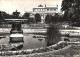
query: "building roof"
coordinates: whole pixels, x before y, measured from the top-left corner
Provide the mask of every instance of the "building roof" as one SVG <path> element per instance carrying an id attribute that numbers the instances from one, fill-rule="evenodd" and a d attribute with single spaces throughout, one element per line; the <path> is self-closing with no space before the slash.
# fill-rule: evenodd
<path id="1" fill-rule="evenodd" d="M 49 8 L 53 8 L 58 9 L 58 4 L 57 6 L 55 5 L 45 5 L 45 8 L 44 6 L 40 4 L 38 7 L 32 9 L 40 9 L 40 8 L 44 9 Z"/>
<path id="2" fill-rule="evenodd" d="M 38 7 L 42 7 L 44 6 L 40 4 Z"/>

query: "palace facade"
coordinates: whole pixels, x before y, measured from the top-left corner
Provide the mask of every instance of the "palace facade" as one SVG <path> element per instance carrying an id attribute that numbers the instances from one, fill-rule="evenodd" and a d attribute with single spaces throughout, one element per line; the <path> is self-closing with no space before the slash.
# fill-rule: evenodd
<path id="1" fill-rule="evenodd" d="M 54 6 L 50 5 L 44 5 L 46 6 L 41 5 L 37 6 L 39 7 L 33 8 L 33 12 L 31 12 L 30 17 L 34 17 L 35 14 L 38 13 L 41 15 L 42 22 L 46 22 L 44 20 L 47 14 L 48 15 L 55 15 L 53 14 L 58 13 L 58 5 Z"/>

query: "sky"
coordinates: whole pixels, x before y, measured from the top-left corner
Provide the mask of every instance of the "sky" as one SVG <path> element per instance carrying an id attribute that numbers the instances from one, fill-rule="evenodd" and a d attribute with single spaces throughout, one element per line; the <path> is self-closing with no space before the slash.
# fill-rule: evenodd
<path id="1" fill-rule="evenodd" d="M 60 11 L 62 0 L 0 0 L 0 10 L 3 11 L 8 12 L 6 13 L 12 14 L 12 11 L 13 13 L 16 9 L 20 12 L 21 12 L 22 15 L 24 12 L 33 11 L 31 10 L 41 4 L 42 5 L 46 5 L 44 4 L 49 5 L 54 5 L 52 6 L 57 5 L 58 5 L 58 9 L 59 7 L 58 11 Z"/>

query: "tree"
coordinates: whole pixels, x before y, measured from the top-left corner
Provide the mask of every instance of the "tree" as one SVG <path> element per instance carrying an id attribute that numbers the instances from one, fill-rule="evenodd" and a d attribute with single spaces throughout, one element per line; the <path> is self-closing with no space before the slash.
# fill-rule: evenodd
<path id="1" fill-rule="evenodd" d="M 28 19 L 30 18 L 30 13 L 26 12 L 27 13 L 24 13 L 22 17 Z"/>
<path id="2" fill-rule="evenodd" d="M 51 22 L 59 22 L 60 20 L 59 21 L 59 17 L 58 13 L 55 13 L 55 15 L 51 17 Z"/>
<path id="3" fill-rule="evenodd" d="M 6 12 L 0 11 L 0 21 L 3 21 L 5 18 L 7 14 Z"/>
<path id="4" fill-rule="evenodd" d="M 63 17 L 65 15 L 61 14 L 63 15 L 59 15 L 59 20 L 60 22 L 64 22 L 65 21 Z"/>
<path id="5" fill-rule="evenodd" d="M 67 20 L 70 21 L 74 23 L 75 22 L 80 23 L 79 20 L 80 22 L 80 0 L 63 0 L 62 3 L 62 11 L 64 11 L 64 12 L 65 19 L 69 19 Z"/>
<path id="6" fill-rule="evenodd" d="M 45 23 L 51 23 L 51 15 L 46 15 L 45 19 Z"/>
<path id="7" fill-rule="evenodd" d="M 57 26 L 52 24 L 49 24 L 49 26 L 47 32 L 47 46 L 49 46 L 57 43 L 61 40 L 59 30 Z"/>
<path id="8" fill-rule="evenodd" d="M 28 21 L 24 23 L 30 23 L 32 21 L 30 17 L 30 13 L 26 12 L 25 12 L 22 17 L 22 18 L 27 19 L 28 19 Z"/>
<path id="9" fill-rule="evenodd" d="M 28 21 L 28 23 L 35 23 L 35 22 L 34 18 L 29 18 Z"/>
<path id="10" fill-rule="evenodd" d="M 39 13 L 36 13 L 35 16 L 35 20 L 36 24 L 37 22 L 41 22 L 41 17 Z"/>
<path id="11" fill-rule="evenodd" d="M 0 10 L 0 20 L 4 19 L 3 18 L 2 12 Z"/>

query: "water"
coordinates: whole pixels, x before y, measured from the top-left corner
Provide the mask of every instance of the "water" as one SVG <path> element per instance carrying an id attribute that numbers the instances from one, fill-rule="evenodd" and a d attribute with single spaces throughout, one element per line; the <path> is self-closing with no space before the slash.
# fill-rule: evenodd
<path id="1" fill-rule="evenodd" d="M 80 42 L 80 36 L 71 36 L 73 37 L 67 36 L 69 37 L 65 36 L 63 36 L 61 37 L 64 42 L 66 40 L 64 39 L 69 39 L 70 42 Z"/>
<path id="2" fill-rule="evenodd" d="M 23 39 L 24 39 L 23 49 L 31 49 L 35 48 L 46 47 L 46 39 L 44 38 L 33 38 L 32 34 L 29 35 L 25 34 Z M 9 42 L 9 36 L 11 35 L 7 34 L 6 37 L 7 38 L 4 38 L 0 39 L 0 44 L 8 44 Z"/>
<path id="3" fill-rule="evenodd" d="M 33 37 L 29 35 L 30 36 L 24 36 L 24 42 L 23 47 L 24 45 L 23 49 L 27 49 L 26 48 L 28 49 L 31 48 L 35 48 L 46 47 L 46 43 L 45 38 L 33 38 Z M 41 41 L 41 39 L 42 39 L 42 40 Z"/>
<path id="4" fill-rule="evenodd" d="M 24 33 L 23 36 L 24 34 L 24 40 L 23 49 L 30 49 L 44 47 L 49 46 L 54 44 L 58 42 L 59 40 L 60 42 L 60 37 L 57 35 L 59 34 L 57 28 L 50 26 L 52 27 L 48 28 L 48 31 L 46 33 L 47 37 L 45 38 L 34 38 L 33 35 L 35 34 L 28 34 Z M 9 35 L 10 37 L 9 33 L 7 36 L 5 33 L 6 36 L 7 37 L 0 40 L 0 44 L 8 44 L 9 42 Z M 43 32 L 41 34 L 45 35 L 43 33 Z M 38 31 L 37 29 L 36 33 Z M 59 37 L 59 38 L 58 39 L 58 37 Z"/>

